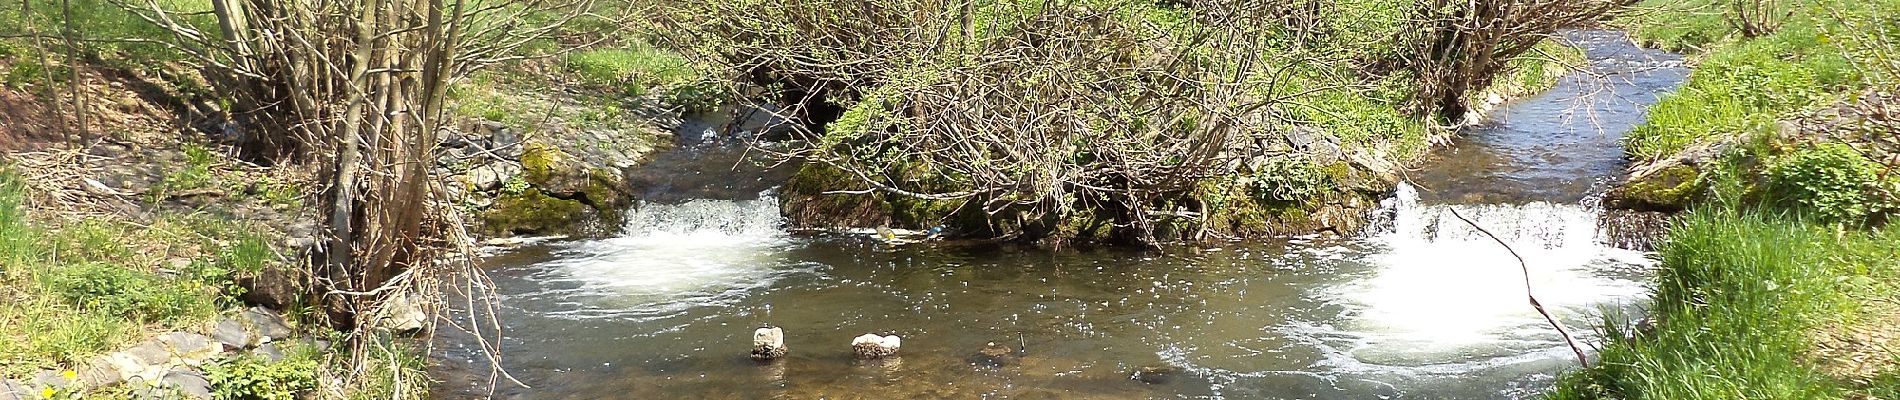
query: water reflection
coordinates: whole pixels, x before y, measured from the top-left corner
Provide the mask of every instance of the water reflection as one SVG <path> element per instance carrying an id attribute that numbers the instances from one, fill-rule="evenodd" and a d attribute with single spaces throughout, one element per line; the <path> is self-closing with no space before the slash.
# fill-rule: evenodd
<path id="1" fill-rule="evenodd" d="M 1460 399 L 1521 398 L 1549 384 L 1552 374 L 1574 363 L 1568 350 L 1524 301 L 1524 277 L 1514 257 L 1449 215 L 1454 210 L 1486 226 L 1524 254 L 1540 299 L 1573 326 L 1588 326 L 1599 307 L 1630 309 L 1643 292 L 1639 283 L 1647 263 L 1640 255 L 1602 246 L 1594 210 L 1580 203 L 1595 180 L 1610 173 L 1620 153 L 1614 139 L 1575 136 L 1569 120 L 1535 116 L 1565 99 L 1544 97 L 1511 107 L 1500 125 L 1473 133 L 1442 166 L 1417 175 L 1429 191 L 1401 190 L 1378 218 L 1386 229 L 1362 240 L 1301 239 L 1151 252 L 1117 251 L 1060 252 L 939 243 L 890 249 L 855 238 L 795 238 L 778 233 L 776 202 L 765 199 L 694 200 L 638 207 L 623 238 L 551 244 L 494 258 L 491 273 L 504 302 L 508 368 L 533 388 L 501 387 L 498 397 L 545 399 L 640 398 L 959 398 L 1427 398 Z M 485 368 L 454 332 L 440 334 L 439 397 L 480 397 Z M 852 359 L 850 338 L 871 332 L 898 334 L 904 342 L 901 359 L 868 362 Z M 752 329 L 766 322 L 786 329 L 787 358 L 760 364 L 747 358 Z M 1599 67 L 1643 64 L 1623 55 L 1647 55 L 1601 32 L 1571 36 L 1592 46 Z M 1640 118 L 1643 101 L 1590 103 L 1623 125 L 1604 128 L 1614 136 Z M 1628 97 L 1652 96 L 1669 88 L 1631 71 Z"/>

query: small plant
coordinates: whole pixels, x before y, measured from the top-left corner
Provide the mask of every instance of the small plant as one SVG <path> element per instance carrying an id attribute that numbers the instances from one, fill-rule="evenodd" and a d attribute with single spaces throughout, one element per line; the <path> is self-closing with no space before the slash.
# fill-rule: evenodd
<path id="1" fill-rule="evenodd" d="M 530 189 L 530 184 L 520 176 L 513 176 L 504 182 L 501 188 L 502 193 L 509 195 L 516 195 L 521 194 Z"/>
<path id="2" fill-rule="evenodd" d="M 222 400 L 296 400 L 300 394 L 316 389 L 318 362 L 301 354 L 276 362 L 270 362 L 255 355 L 244 355 L 224 360 L 206 367 L 206 378 L 212 385 L 215 398 Z"/>
<path id="3" fill-rule="evenodd" d="M 212 170 L 213 156 L 209 149 L 197 144 L 185 144 L 182 149 L 186 158 L 186 165 L 182 168 L 168 173 L 164 179 L 163 183 L 166 189 L 172 191 L 183 191 L 204 188 L 212 182 Z"/>
<path id="4" fill-rule="evenodd" d="M 1881 166 L 1867 159 L 1851 148 L 1843 144 L 1831 143 L 1799 151 L 1775 161 L 1768 170 L 1772 190 L 1783 200 L 1817 213 L 1829 220 L 1852 223 L 1866 220 L 1870 216 L 1896 207 L 1876 195 L 1883 184 L 1880 174 Z"/>

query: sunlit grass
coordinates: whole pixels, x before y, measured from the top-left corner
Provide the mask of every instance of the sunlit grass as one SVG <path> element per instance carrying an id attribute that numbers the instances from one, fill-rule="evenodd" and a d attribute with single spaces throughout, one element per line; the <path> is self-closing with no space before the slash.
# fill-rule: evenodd
<path id="1" fill-rule="evenodd" d="M 234 277 L 237 273 L 254 272 L 278 260 L 263 237 L 241 224 L 188 215 L 165 215 L 149 223 L 97 220 L 62 223 L 35 220 L 24 211 L 25 188 L 14 176 L 0 171 L 0 262 L 0 320 L 0 378 L 21 378 L 37 370 L 73 367 L 94 355 L 111 351 L 140 339 L 150 332 L 194 327 L 217 315 L 220 309 L 236 305 Z"/>
<path id="2" fill-rule="evenodd" d="M 1829 323 L 1851 319 L 1863 310 L 1855 297 L 1895 295 L 1894 286 L 1863 284 L 1900 280 L 1900 266 L 1894 265 L 1894 243 L 1900 243 L 1900 231 L 1860 232 L 1838 230 L 1833 226 L 1808 222 L 1801 218 L 1732 211 L 1699 211 L 1684 216 L 1674 226 L 1660 252 L 1662 257 L 1652 316 L 1660 322 L 1656 331 L 1625 339 L 1632 332 L 1620 321 L 1609 321 L 1607 336 L 1614 339 L 1601 352 L 1601 361 L 1593 368 L 1565 376 L 1550 399 L 1832 399 L 1855 393 L 1893 393 L 1895 381 L 1866 386 L 1841 382 L 1823 372 L 1808 357 L 1812 331 Z"/>

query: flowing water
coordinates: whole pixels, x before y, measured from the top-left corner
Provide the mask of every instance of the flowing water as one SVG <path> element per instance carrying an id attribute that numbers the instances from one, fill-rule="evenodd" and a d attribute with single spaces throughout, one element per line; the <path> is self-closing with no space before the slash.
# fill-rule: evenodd
<path id="1" fill-rule="evenodd" d="M 1404 184 L 1376 215 L 1380 228 L 1360 239 L 1301 238 L 1151 251 L 1049 251 L 935 242 L 893 247 L 855 236 L 793 236 L 782 231 L 775 200 L 743 179 L 701 179 L 697 185 L 734 186 L 726 195 L 649 202 L 636 207 L 621 237 L 533 246 L 492 257 L 490 274 L 503 301 L 506 367 L 531 388 L 502 384 L 492 394 L 504 398 L 837 398 L 1242 398 L 1331 399 L 1400 398 L 1486 399 L 1532 397 L 1576 359 L 1525 300 L 1525 278 L 1515 258 L 1452 214 L 1464 215 L 1511 244 L 1527 261 L 1531 285 L 1545 305 L 1585 335 L 1602 309 L 1635 310 L 1648 264 L 1642 254 L 1603 246 L 1589 194 L 1621 166 L 1617 137 L 1642 118 L 1641 109 L 1684 77 L 1672 56 L 1635 48 L 1612 32 L 1573 32 L 1566 36 L 1590 50 L 1590 72 L 1573 74 L 1551 93 L 1506 106 L 1496 123 L 1477 129 L 1416 176 L 1422 189 Z M 482 397 L 487 368 L 465 335 L 443 332 L 436 357 L 441 397 Z M 747 359 L 752 330 L 763 323 L 784 327 L 790 356 L 767 364 Z M 870 332 L 899 334 L 905 344 L 897 359 L 854 361 L 847 343 Z"/>

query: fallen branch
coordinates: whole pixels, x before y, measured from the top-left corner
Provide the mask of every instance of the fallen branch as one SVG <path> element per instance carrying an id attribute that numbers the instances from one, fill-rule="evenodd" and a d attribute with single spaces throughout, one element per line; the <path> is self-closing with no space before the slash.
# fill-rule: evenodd
<path id="1" fill-rule="evenodd" d="M 1447 207 L 1452 215 L 1488 237 L 1506 249 L 1518 262 L 1523 273 L 1525 290 L 1529 303 L 1553 327 L 1559 332 L 1565 342 L 1576 355 L 1580 364 L 1585 368 L 1589 367 L 1586 354 L 1559 320 L 1555 318 L 1547 311 L 1536 297 L 1532 288 L 1528 266 L 1523 257 L 1505 242 L 1487 230 L 1458 213 L 1455 208 Z"/>

